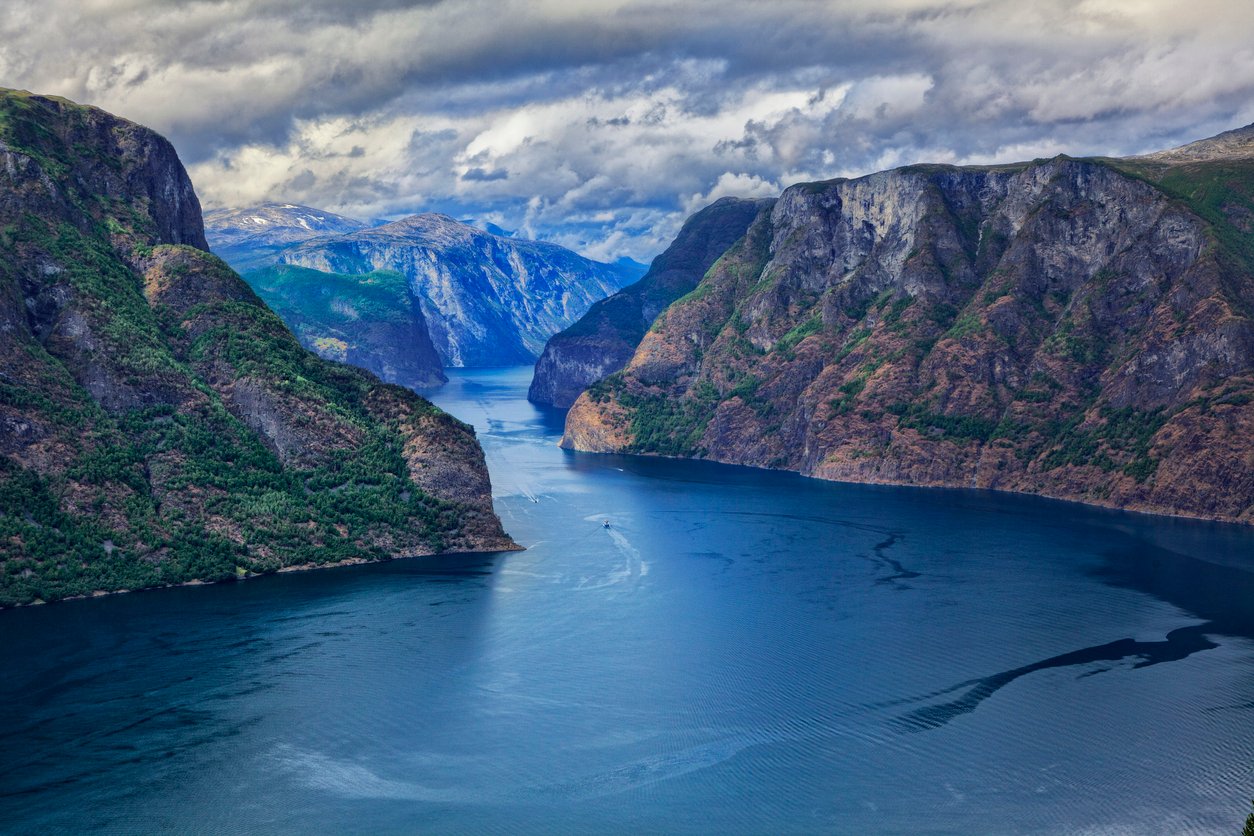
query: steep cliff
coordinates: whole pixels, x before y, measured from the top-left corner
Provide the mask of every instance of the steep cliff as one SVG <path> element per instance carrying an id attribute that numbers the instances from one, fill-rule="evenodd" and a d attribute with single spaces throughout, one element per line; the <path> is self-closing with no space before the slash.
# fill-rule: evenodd
<path id="1" fill-rule="evenodd" d="M 1172 152 L 1135 159 L 1057 159 L 989 168 L 914 166 L 860 178 L 793 186 L 716 265 L 697 288 L 662 314 L 642 340 L 625 370 L 588 390 L 568 414 L 565 447 L 685 456 L 792 470 L 825 479 L 1011 490 L 1154 512 L 1254 523 L 1254 129 L 1248 128 Z"/>
<path id="2" fill-rule="evenodd" d="M 372 372 L 387 382 L 409 387 L 433 387 L 445 382 L 441 361 L 431 341 L 421 307 L 404 276 L 388 270 L 356 275 L 326 273 L 288 265 L 278 265 L 246 274 L 244 278 L 268 306 L 278 314 L 306 348 L 324 358 L 350 364 Z"/>
<path id="3" fill-rule="evenodd" d="M 405 276 L 425 318 L 431 339 L 445 366 L 491 366 L 533 362 L 549 336 L 574 322 L 592 303 L 616 291 L 630 280 L 619 267 L 592 261 L 554 244 L 497 236 L 438 214 L 423 214 L 346 235 L 317 238 L 291 247 L 278 254 L 278 262 L 324 272 L 353 275 L 387 270 Z"/>
<path id="4" fill-rule="evenodd" d="M 656 258 L 642 280 L 595 304 L 574 324 L 550 338 L 538 360 L 529 393 L 530 401 L 559 407 L 569 407 L 587 387 L 624 367 L 653 320 L 670 304 L 693 289 L 721 254 L 742 237 L 755 216 L 774 201 L 727 198 L 720 200 L 689 217 L 668 249 Z"/>
<path id="5" fill-rule="evenodd" d="M 19 92 L 0 93 L 0 605 L 199 580 L 215 580 L 299 565 L 328 564 L 452 550 L 492 550 L 512 547 L 492 509 L 487 473 L 472 430 L 406 390 L 310 354 L 229 267 L 207 252 L 198 200 L 171 146 L 154 132 L 91 108 Z"/>

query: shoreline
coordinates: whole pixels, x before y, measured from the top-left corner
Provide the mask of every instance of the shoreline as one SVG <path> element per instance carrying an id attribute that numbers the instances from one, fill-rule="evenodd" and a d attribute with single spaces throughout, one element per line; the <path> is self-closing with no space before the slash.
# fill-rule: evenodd
<path id="1" fill-rule="evenodd" d="M 1247 520 L 1221 516 L 1202 516 L 1181 511 L 1159 510 L 1077 498 L 1024 490 L 948 483 L 924 484 L 902 481 L 827 477 L 788 468 L 759 465 L 708 457 L 675 456 L 653 453 L 633 453 L 611 450 L 584 450 L 576 448 L 561 447 L 568 452 L 589 455 L 612 455 L 675 461 L 700 462 L 747 468 L 769 472 L 792 474 L 803 478 L 835 484 L 884 486 L 932 490 L 950 490 L 982 492 L 1028 497 L 1138 515 L 1241 527 L 1247 529 L 1254 527 L 1254 516 Z M 559 439 L 557 446 L 562 447 Z"/>
<path id="2" fill-rule="evenodd" d="M 351 558 L 331 563 L 307 563 L 285 566 L 271 572 L 250 572 L 219 580 L 192 579 L 187 581 L 151 586 L 110 590 L 96 590 L 91 593 L 68 596 L 48 601 L 38 599 L 29 602 L 0 606 L 0 612 L 24 608 L 103 598 L 119 595 L 188 587 L 234 584 L 258 578 L 270 577 L 281 574 L 342 568 L 353 566 L 388 563 L 394 561 L 461 555 L 482 555 L 503 554 L 525 551 L 527 547 L 514 543 L 512 548 L 468 550 L 454 550 L 438 552 L 402 554 L 379 558 Z"/>

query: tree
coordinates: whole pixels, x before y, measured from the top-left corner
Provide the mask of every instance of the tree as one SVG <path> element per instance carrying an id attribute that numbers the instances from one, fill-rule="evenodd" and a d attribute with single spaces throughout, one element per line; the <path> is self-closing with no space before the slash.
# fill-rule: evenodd
<path id="1" fill-rule="evenodd" d="M 1247 818 L 1242 832 L 1242 836 L 1254 836 L 1254 812 L 1251 812 Z M 1254 806 L 1254 800 L 1250 803 Z"/>

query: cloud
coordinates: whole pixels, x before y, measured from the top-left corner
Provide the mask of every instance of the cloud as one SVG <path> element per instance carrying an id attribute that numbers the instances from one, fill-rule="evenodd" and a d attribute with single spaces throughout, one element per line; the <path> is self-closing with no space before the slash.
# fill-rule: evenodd
<path id="1" fill-rule="evenodd" d="M 1138 153 L 1177 144 L 1254 121 L 1254 4 L 1211 0 L 948 0 L 848 0 L 837 5 L 799 0 L 695 0 L 673 5 L 649 0 L 430 0 L 15 0 L 0 20 L 0 83 L 92 103 L 156 128 L 173 139 L 207 205 L 242 205 L 269 199 L 290 200 L 369 218 L 432 210 L 485 219 L 609 258 L 627 254 L 645 261 L 663 247 L 689 211 L 724 194 L 761 195 L 800 180 L 847 176 L 917 161 L 981 163 L 1052 154 Z"/>
<path id="2" fill-rule="evenodd" d="M 463 181 L 474 181 L 487 182 L 508 179 L 508 172 L 503 169 L 499 169 L 488 171 L 481 167 L 475 167 L 469 169 L 460 176 Z"/>
<path id="3" fill-rule="evenodd" d="M 773 181 L 768 181 L 754 175 L 724 172 L 710 189 L 702 193 L 691 194 L 684 202 L 682 208 L 686 214 L 691 214 L 723 197 L 731 196 L 750 198 L 771 197 L 779 194 L 782 190 L 782 185 Z"/>

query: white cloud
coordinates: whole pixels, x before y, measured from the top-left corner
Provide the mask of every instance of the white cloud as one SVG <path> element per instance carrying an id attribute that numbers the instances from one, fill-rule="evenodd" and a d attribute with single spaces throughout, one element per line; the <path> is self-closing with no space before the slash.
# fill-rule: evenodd
<path id="1" fill-rule="evenodd" d="M 739 173 L 724 172 L 707 192 L 693 194 L 683 201 L 683 209 L 686 214 L 691 214 L 723 197 L 731 196 L 751 198 L 771 197 L 778 196 L 783 187 L 778 182 L 768 181 L 754 175 Z"/>
<path id="2" fill-rule="evenodd" d="M 173 139 L 209 206 L 286 198 L 358 216 L 390 216 L 429 209 L 485 219 L 609 258 L 625 255 L 646 259 L 663 247 L 688 212 L 724 194 L 765 195 L 798 180 L 854 175 L 913 161 L 990 162 L 1055 154 L 1136 153 L 1176 144 L 1254 121 L 1254 4 L 1217 0 L 853 0 L 843 2 L 708 0 L 663 5 L 652 0 L 445 0 L 12 0 L 0 20 L 1 83 L 89 102 L 155 127 Z"/>

